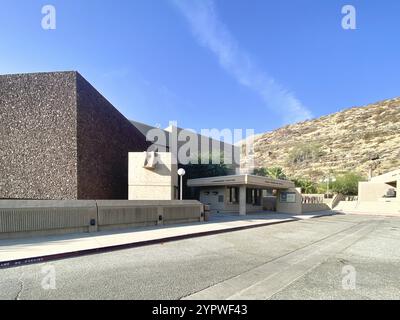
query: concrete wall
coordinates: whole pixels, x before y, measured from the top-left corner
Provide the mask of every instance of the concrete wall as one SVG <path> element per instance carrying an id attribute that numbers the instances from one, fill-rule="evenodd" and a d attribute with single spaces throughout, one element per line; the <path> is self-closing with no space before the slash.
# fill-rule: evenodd
<path id="1" fill-rule="evenodd" d="M 341 211 L 347 213 L 371 214 L 378 215 L 380 214 L 385 215 L 389 215 L 400 216 L 400 203 L 395 199 L 383 199 L 380 201 L 367 201 L 363 202 L 353 201 L 342 201 L 336 206 L 334 210 Z"/>
<path id="2" fill-rule="evenodd" d="M 95 201 L 24 201 L 0 200 L 0 239 L 7 239 L 18 238 L 54 234 L 72 233 L 97 231 L 97 210 Z M 90 226 L 93 218 L 96 225 Z"/>
<path id="3" fill-rule="evenodd" d="M 302 195 L 299 189 L 293 188 L 291 189 L 284 190 L 280 190 L 278 191 L 277 200 L 277 212 L 281 213 L 298 214 L 302 214 Z M 295 202 L 293 203 L 286 203 L 281 201 L 280 197 L 282 192 L 288 192 L 295 193 Z"/>
<path id="4" fill-rule="evenodd" d="M 78 201 L 26 201 L 0 200 L 0 239 L 8 239 L 71 233 L 89 232 L 147 226 L 182 223 L 199 222 L 204 220 L 204 214 L 203 205 L 197 201 Z"/>
<path id="5" fill-rule="evenodd" d="M 326 211 L 332 210 L 331 209 L 328 204 L 322 203 L 317 203 L 315 204 L 302 204 L 302 211 L 303 215 L 305 213 L 315 212 Z"/>
<path id="6" fill-rule="evenodd" d="M 202 188 L 200 192 L 200 202 L 206 205 L 210 206 L 210 211 L 211 213 L 222 212 L 227 212 L 231 209 L 232 209 L 231 213 L 235 211 L 235 208 L 238 212 L 238 207 L 232 208 L 227 207 L 227 192 L 225 187 L 218 187 L 210 188 L 212 187 L 208 188 Z M 224 202 L 220 203 L 218 198 L 219 196 L 223 196 L 224 198 Z M 216 195 L 212 194 L 214 193 L 219 193 Z M 208 195 L 205 193 L 209 193 Z"/>
<path id="7" fill-rule="evenodd" d="M 77 72 L 76 76 L 77 88 L 77 136 L 78 158 L 78 199 L 128 199 L 128 152 L 147 151 L 148 144 L 142 134 L 109 102 Z"/>
<path id="8" fill-rule="evenodd" d="M 265 196 L 264 198 L 263 196 L 262 202 L 263 206 L 263 210 L 268 211 L 276 211 L 277 203 L 277 197 L 273 196 Z"/>
<path id="9" fill-rule="evenodd" d="M 128 161 L 128 152 L 145 151 L 148 146 L 143 135 L 85 80 L 76 72 L 45 73 L 0 76 L 0 199 L 55 199 L 59 200 L 92 199 L 127 199 L 128 195 L 127 179 Z"/>
<path id="10" fill-rule="evenodd" d="M 385 183 L 381 182 L 360 182 L 359 185 L 359 191 L 358 198 L 360 202 L 368 201 L 377 201 L 380 199 L 382 199 L 389 189 L 393 189 L 393 186 L 391 186 Z"/>
<path id="11" fill-rule="evenodd" d="M 144 168 L 146 157 L 145 151 L 140 153 L 129 153 L 129 177 L 128 181 L 129 189 L 129 200 L 173 200 L 177 199 L 178 178 L 177 173 L 178 168 L 173 159 L 173 155 L 170 153 L 156 153 L 157 163 L 153 169 Z"/>
<path id="12" fill-rule="evenodd" d="M 99 230 L 105 230 L 126 228 L 131 227 L 150 226 L 166 224 L 186 223 L 203 221 L 203 205 L 197 201 L 177 201 L 97 201 L 98 209 L 98 216 Z"/>

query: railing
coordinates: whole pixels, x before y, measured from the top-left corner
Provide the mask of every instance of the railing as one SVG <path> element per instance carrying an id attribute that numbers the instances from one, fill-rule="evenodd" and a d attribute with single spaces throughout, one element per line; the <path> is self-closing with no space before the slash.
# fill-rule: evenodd
<path id="1" fill-rule="evenodd" d="M 311 195 L 303 195 L 302 198 L 302 204 L 322 204 L 326 201 L 323 200 L 325 199 L 324 195 L 319 194 L 317 195 L 313 195 L 309 194 Z"/>

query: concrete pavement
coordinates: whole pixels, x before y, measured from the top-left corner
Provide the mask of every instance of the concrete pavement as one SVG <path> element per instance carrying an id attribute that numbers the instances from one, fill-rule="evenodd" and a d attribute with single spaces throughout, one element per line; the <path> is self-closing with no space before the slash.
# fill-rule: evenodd
<path id="1" fill-rule="evenodd" d="M 400 218 L 353 215 L 337 215 L 335 216 L 304 220 L 185 240 L 137 248 L 8 269 L 0 270 L 0 299 L 191 299 L 202 296 L 207 299 L 232 299 L 236 298 L 273 299 L 400 299 L 400 245 Z M 354 272 L 354 288 L 344 286 L 348 270 Z M 43 287 L 43 283 L 50 274 L 54 276 L 54 288 Z"/>
<path id="2" fill-rule="evenodd" d="M 352 244 L 373 231 L 381 221 L 375 221 L 371 223 L 364 223 L 356 224 L 322 239 L 305 247 L 278 258 L 250 271 L 189 296 L 187 299 L 203 300 L 208 299 L 245 300 L 261 299 L 265 300 L 270 298 L 282 288 L 290 284 L 311 270 L 330 256 L 334 255 L 342 251 Z"/>
<path id="3" fill-rule="evenodd" d="M 143 246 L 195 237 L 217 234 L 223 232 L 229 232 L 275 224 L 313 218 L 320 216 L 324 216 L 334 214 L 331 212 L 320 212 L 316 213 L 298 216 L 294 215 L 273 213 L 267 214 L 263 213 L 250 215 L 243 217 L 236 215 L 213 215 L 211 221 L 207 223 L 197 223 L 173 226 L 152 227 L 104 232 L 93 234 L 77 234 L 41 237 L 29 239 L 11 240 L 0 240 L 0 268 L 5 268 L 28 264 L 44 262 L 57 259 L 66 258 L 87 254 L 91 254 L 121 249 Z"/>

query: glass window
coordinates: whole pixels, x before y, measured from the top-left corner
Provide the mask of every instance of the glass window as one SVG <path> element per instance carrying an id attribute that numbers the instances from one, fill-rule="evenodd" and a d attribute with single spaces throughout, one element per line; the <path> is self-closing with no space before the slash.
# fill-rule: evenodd
<path id="1" fill-rule="evenodd" d="M 247 188 L 246 191 L 246 203 L 248 204 L 252 204 L 253 202 L 253 189 L 251 189 Z"/>
<path id="2" fill-rule="evenodd" d="M 254 192 L 254 202 L 253 200 L 254 205 L 259 206 L 261 205 L 262 190 L 258 189 L 255 189 Z"/>

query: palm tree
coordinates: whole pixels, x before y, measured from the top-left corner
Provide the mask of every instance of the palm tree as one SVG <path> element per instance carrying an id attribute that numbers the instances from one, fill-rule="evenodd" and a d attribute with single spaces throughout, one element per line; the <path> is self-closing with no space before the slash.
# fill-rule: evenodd
<path id="1" fill-rule="evenodd" d="M 265 168 L 263 167 L 261 168 L 255 169 L 254 172 L 255 175 L 269 177 L 275 179 L 279 179 L 284 180 L 287 178 L 282 168 L 278 167 Z"/>
<path id="2" fill-rule="evenodd" d="M 278 167 L 271 167 L 273 168 L 269 168 L 265 171 L 267 171 L 267 176 L 272 178 L 275 179 L 285 180 L 287 178 L 282 168 Z"/>

